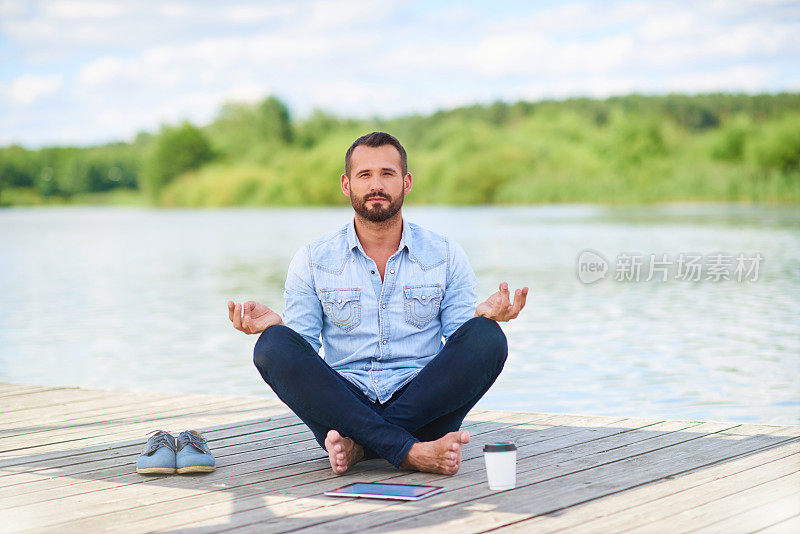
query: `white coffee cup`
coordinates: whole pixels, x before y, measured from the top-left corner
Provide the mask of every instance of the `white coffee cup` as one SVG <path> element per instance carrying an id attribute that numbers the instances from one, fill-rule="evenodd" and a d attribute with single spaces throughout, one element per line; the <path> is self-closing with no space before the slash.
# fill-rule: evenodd
<path id="1" fill-rule="evenodd" d="M 507 442 L 500 442 L 486 444 L 483 449 L 487 475 L 489 488 L 492 490 L 504 490 L 514 488 L 516 484 L 516 466 L 517 448 L 513 443 Z"/>

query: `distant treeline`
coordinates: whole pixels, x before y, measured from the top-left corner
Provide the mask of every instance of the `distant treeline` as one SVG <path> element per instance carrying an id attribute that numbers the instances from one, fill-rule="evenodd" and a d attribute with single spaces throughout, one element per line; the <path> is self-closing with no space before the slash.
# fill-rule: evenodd
<path id="1" fill-rule="evenodd" d="M 345 150 L 355 138 L 376 129 L 397 135 L 409 151 L 409 169 L 416 177 L 410 202 L 464 204 L 568 202 L 639 202 L 685 200 L 707 200 L 800 202 L 800 93 L 754 95 L 726 94 L 646 96 L 634 95 L 601 99 L 576 98 L 565 100 L 478 105 L 392 119 L 354 120 L 316 110 L 305 120 L 293 120 L 286 106 L 274 96 L 257 103 L 225 103 L 211 124 L 200 126 L 185 123 L 164 126 L 156 133 L 139 133 L 132 142 L 89 147 L 58 147 L 30 150 L 17 146 L 0 148 L 0 205 L 70 202 L 143 203 L 170 206 L 276 205 L 324 205 L 348 203 L 338 187 Z"/>

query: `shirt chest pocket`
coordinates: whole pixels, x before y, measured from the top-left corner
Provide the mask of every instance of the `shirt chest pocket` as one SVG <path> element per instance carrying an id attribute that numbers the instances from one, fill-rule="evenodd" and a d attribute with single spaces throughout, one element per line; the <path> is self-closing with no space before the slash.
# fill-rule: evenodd
<path id="1" fill-rule="evenodd" d="M 361 304 L 360 300 L 361 294 L 359 288 L 334 289 L 321 289 L 322 301 L 324 312 L 332 323 L 346 331 L 350 331 L 359 325 L 361 321 Z"/>
<path id="2" fill-rule="evenodd" d="M 427 284 L 429 285 L 404 286 L 404 298 L 405 316 L 406 322 L 420 329 L 428 325 L 438 314 L 440 307 L 442 295 L 442 290 L 440 284 Z"/>

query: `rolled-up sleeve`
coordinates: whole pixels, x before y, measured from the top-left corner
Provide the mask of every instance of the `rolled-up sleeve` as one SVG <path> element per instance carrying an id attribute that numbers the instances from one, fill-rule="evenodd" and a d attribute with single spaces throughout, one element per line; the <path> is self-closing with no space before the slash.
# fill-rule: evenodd
<path id="1" fill-rule="evenodd" d="M 308 246 L 304 246 L 294 256 L 289 265 L 284 291 L 285 307 L 283 320 L 285 325 L 303 336 L 318 353 L 321 346 L 320 335 L 322 327 L 323 313 L 321 303 L 315 291 L 311 270 Z"/>
<path id="2" fill-rule="evenodd" d="M 476 298 L 475 287 L 477 283 L 477 279 L 471 267 L 465 252 L 456 242 L 448 237 L 448 272 L 445 293 L 441 306 L 442 335 L 446 340 L 464 323 L 473 317 L 476 309 Z"/>

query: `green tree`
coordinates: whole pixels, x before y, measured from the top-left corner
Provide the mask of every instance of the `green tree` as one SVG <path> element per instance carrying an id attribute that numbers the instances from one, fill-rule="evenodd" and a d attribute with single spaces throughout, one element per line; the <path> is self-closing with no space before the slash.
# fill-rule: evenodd
<path id="1" fill-rule="evenodd" d="M 209 143 L 204 134 L 197 128 L 187 121 L 176 127 L 164 126 L 155 141 L 153 149 L 146 163 L 142 181 L 143 189 L 156 201 L 162 188 L 178 175 L 189 170 L 194 169 L 213 159 L 213 152 Z"/>
<path id="2" fill-rule="evenodd" d="M 327 113 L 319 109 L 315 109 L 310 116 L 296 128 L 296 133 L 294 138 L 300 146 L 308 148 L 312 147 L 319 143 L 323 138 L 329 135 L 332 131 L 341 126 L 341 121 L 334 116 Z"/>
<path id="3" fill-rule="evenodd" d="M 745 153 L 745 149 L 748 138 L 752 136 L 753 128 L 752 121 L 746 116 L 742 115 L 738 115 L 727 122 L 723 127 L 719 129 L 719 136 L 712 148 L 712 156 L 718 159 L 726 160 L 736 162 L 742 161 Z"/>
<path id="4" fill-rule="evenodd" d="M 292 133 L 289 110 L 286 105 L 274 96 L 270 96 L 264 100 L 258 105 L 257 112 L 257 126 L 263 140 L 268 142 L 272 141 L 280 143 L 291 143 L 292 139 Z"/>
<path id="5" fill-rule="evenodd" d="M 215 147 L 231 160 L 242 158 L 253 160 L 269 160 L 276 150 L 292 142 L 293 135 L 289 111 L 285 104 L 275 97 L 271 96 L 256 104 L 237 102 L 227 102 L 222 105 L 216 119 L 206 128 Z"/>
<path id="6" fill-rule="evenodd" d="M 21 147 L 17 146 L 11 146 L 6 148 L 0 149 L 0 200 L 2 197 L 2 190 L 11 187 L 32 187 L 35 181 L 36 167 L 35 162 L 28 151 Z"/>
<path id="7" fill-rule="evenodd" d="M 752 157 L 763 170 L 777 170 L 788 172 L 800 170 L 800 114 L 790 114 L 777 121 L 770 122 L 763 125 L 761 135 L 752 144 Z"/>

